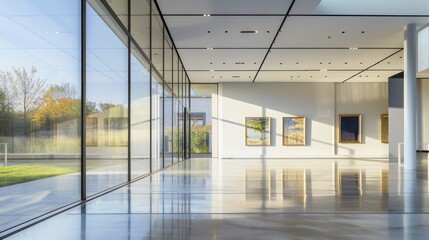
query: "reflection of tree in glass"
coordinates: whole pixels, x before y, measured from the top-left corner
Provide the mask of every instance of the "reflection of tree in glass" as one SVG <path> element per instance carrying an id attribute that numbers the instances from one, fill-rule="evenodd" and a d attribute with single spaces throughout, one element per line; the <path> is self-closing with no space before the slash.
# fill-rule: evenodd
<path id="1" fill-rule="evenodd" d="M 248 119 L 247 122 L 247 127 L 249 127 L 260 134 L 260 139 L 261 143 L 264 139 L 264 137 L 263 135 L 269 125 L 269 121 L 267 119 L 261 118 L 256 118 L 254 119 Z"/>
<path id="2" fill-rule="evenodd" d="M 45 93 L 43 98 L 43 102 L 42 106 L 38 108 L 33 117 L 33 120 L 36 126 L 40 127 L 44 125 L 49 126 L 59 122 L 68 120 L 76 118 L 80 115 L 80 104 L 79 95 L 76 89 L 72 85 L 68 84 L 56 85 L 51 85 Z"/>
<path id="3" fill-rule="evenodd" d="M 10 93 L 16 102 L 16 107 L 18 111 L 22 111 L 24 118 L 27 118 L 29 112 L 30 112 L 39 106 L 41 102 L 44 92 L 46 88 L 46 79 L 36 78 L 35 75 L 37 71 L 36 67 L 32 67 L 29 74 L 24 68 L 20 69 L 13 68 L 14 74 L 7 72 L 2 72 L 0 76 L 1 81 L 7 81 L 10 85 Z"/>
<path id="4" fill-rule="evenodd" d="M 7 72 L 0 72 L 0 79 L 3 91 L 3 95 L 8 99 L 6 101 L 10 108 L 17 112 L 21 112 L 23 116 L 24 120 L 26 120 L 31 112 L 40 106 L 46 87 L 46 79 L 37 78 L 36 76 L 37 69 L 33 66 L 28 74 L 25 68 L 13 68 L 13 73 Z M 28 128 L 27 123 L 24 128 L 24 133 L 28 133 Z"/>

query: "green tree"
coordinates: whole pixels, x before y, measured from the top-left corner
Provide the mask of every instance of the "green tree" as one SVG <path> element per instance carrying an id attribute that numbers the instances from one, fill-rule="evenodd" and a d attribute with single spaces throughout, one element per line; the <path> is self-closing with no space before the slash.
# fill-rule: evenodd
<path id="1" fill-rule="evenodd" d="M 247 121 L 247 127 L 249 127 L 253 130 L 258 132 L 260 135 L 260 141 L 262 142 L 264 138 L 263 134 L 267 129 L 269 125 L 269 121 L 265 119 L 261 118 L 255 118 L 257 119 L 252 119 Z"/>
<path id="2" fill-rule="evenodd" d="M 35 122 L 37 127 L 47 126 L 48 127 L 58 122 L 73 119 L 80 115 L 80 101 L 77 93 L 70 84 L 65 84 L 61 85 L 51 85 L 45 93 L 43 99 L 43 104 L 36 111 L 33 117 L 33 122 Z"/>

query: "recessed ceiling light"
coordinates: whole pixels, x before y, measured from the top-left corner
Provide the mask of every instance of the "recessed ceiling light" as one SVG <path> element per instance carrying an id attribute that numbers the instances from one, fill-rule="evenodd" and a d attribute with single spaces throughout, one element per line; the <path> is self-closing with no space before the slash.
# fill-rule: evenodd
<path id="1" fill-rule="evenodd" d="M 211 78 L 214 78 L 214 76 L 211 76 Z"/>
<path id="2" fill-rule="evenodd" d="M 321 61 L 320 64 L 323 64 Z"/>
<path id="3" fill-rule="evenodd" d="M 267 31 L 267 33 L 270 33 L 270 31 Z"/>
<path id="4" fill-rule="evenodd" d="M 280 62 L 280 66 L 281 65 L 284 63 Z"/>
<path id="5" fill-rule="evenodd" d="M 225 64 L 225 62 L 222 63 Z"/>
<path id="6" fill-rule="evenodd" d="M 327 78 L 326 74 L 325 77 L 326 78 Z"/>
<path id="7" fill-rule="evenodd" d="M 259 32 L 255 30 L 243 30 L 241 31 L 240 32 L 240 33 L 245 34 L 254 34 Z"/>
<path id="8" fill-rule="evenodd" d="M 228 31 L 225 31 L 225 33 L 228 33 Z"/>
<path id="9" fill-rule="evenodd" d="M 331 64 L 331 62 L 328 62 L 328 64 Z"/>
<path id="10" fill-rule="evenodd" d="M 213 64 L 211 61 L 210 64 Z"/>
<path id="11" fill-rule="evenodd" d="M 207 33 L 211 33 L 210 29 L 208 32 L 207 30 Z"/>
<path id="12" fill-rule="evenodd" d="M 361 31 L 362 34 L 366 32 L 365 31 Z"/>
<path id="13" fill-rule="evenodd" d="M 377 75 L 378 79 L 380 76 L 381 75 Z"/>
<path id="14" fill-rule="evenodd" d="M 344 64 L 348 64 L 346 61 Z"/>
<path id="15" fill-rule="evenodd" d="M 211 15 L 209 14 L 203 14 L 203 16 L 207 17 Z"/>
<path id="16" fill-rule="evenodd" d="M 342 31 L 342 34 L 347 33 L 344 31 Z"/>
<path id="17" fill-rule="evenodd" d="M 360 62 L 360 64 L 363 64 L 363 62 Z"/>
<path id="18" fill-rule="evenodd" d="M 54 33 L 59 34 L 61 33 L 57 31 L 57 32 Z"/>
<path id="19" fill-rule="evenodd" d="M 253 63 L 256 64 L 256 62 Z"/>
<path id="20" fill-rule="evenodd" d="M 299 64 L 299 62 L 296 62 L 296 64 Z"/>
<path id="21" fill-rule="evenodd" d="M 213 50 L 213 48 L 207 48 L 207 50 Z"/>

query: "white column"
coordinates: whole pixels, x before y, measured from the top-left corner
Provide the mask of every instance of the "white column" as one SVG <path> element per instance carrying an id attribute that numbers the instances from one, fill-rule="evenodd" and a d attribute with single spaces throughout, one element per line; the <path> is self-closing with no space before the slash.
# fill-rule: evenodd
<path id="1" fill-rule="evenodd" d="M 404 38 L 404 102 L 404 170 L 416 170 L 416 83 L 417 61 L 417 33 L 416 24 L 409 24 L 405 27 Z"/>

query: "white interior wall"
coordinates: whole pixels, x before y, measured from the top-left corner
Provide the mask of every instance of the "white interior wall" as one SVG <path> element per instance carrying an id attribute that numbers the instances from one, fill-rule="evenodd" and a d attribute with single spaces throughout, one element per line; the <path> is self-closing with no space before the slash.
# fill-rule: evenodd
<path id="1" fill-rule="evenodd" d="M 218 157 L 223 158 L 262 158 L 315 157 L 334 157 L 337 152 L 339 156 L 388 158 L 388 145 L 380 143 L 380 115 L 387 112 L 387 83 L 349 83 L 345 84 L 323 83 L 219 83 L 218 110 L 219 121 L 218 126 Z M 363 140 L 362 144 L 336 144 L 336 125 L 338 113 L 353 113 L 363 114 Z M 256 117 L 258 116 L 272 117 L 271 130 L 272 134 L 271 146 L 245 146 L 245 130 L 244 125 L 245 117 Z M 282 146 L 282 117 L 289 116 L 306 116 L 306 146 Z"/>
<path id="2" fill-rule="evenodd" d="M 339 114 L 362 114 L 362 144 L 350 144 L 338 143 L 338 155 L 343 156 L 378 157 L 383 158 L 388 156 L 389 149 L 387 143 L 381 143 L 381 114 L 388 114 L 388 92 L 387 83 L 341 83 L 336 85 L 336 117 Z"/>
<path id="3" fill-rule="evenodd" d="M 427 150 L 429 148 L 428 143 L 429 145 L 429 79 L 418 79 L 418 100 L 417 98 L 418 110 L 417 108 L 418 118 L 417 131 L 418 141 L 417 139 L 418 144 L 422 144 L 425 146 L 418 146 L 418 149 L 422 149 L 422 147 Z"/>

